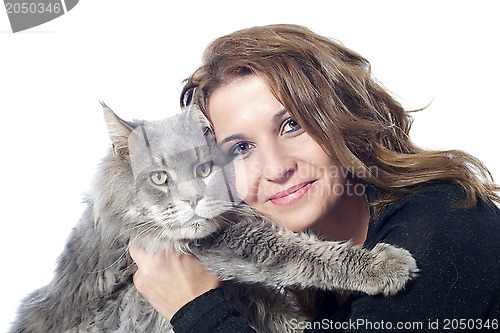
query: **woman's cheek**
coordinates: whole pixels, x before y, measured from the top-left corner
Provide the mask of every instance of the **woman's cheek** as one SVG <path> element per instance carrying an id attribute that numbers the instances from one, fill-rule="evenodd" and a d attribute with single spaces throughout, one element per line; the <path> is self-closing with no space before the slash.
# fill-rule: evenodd
<path id="1" fill-rule="evenodd" d="M 246 202 L 250 204 L 256 201 L 257 199 L 258 188 L 256 184 L 256 176 L 252 174 L 251 170 L 248 164 L 244 160 L 240 159 L 234 161 L 235 175 L 235 187 L 239 197 Z"/>

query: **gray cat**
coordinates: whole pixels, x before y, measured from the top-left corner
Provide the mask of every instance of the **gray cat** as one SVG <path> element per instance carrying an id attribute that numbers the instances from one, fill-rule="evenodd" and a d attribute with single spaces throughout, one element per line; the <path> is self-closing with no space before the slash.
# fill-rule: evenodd
<path id="1" fill-rule="evenodd" d="M 182 251 L 194 254 L 221 277 L 226 298 L 249 322 L 258 332 L 298 332 L 289 324 L 291 319 L 306 320 L 306 312 L 301 305 L 301 294 L 311 289 L 360 291 L 370 294 L 393 294 L 402 288 L 418 271 L 414 260 L 408 251 L 382 243 L 370 251 L 346 242 L 325 242 L 309 233 L 293 233 L 274 225 L 239 201 L 234 188 L 233 162 L 220 153 L 199 110 L 192 106 L 175 116 L 161 121 L 123 121 L 103 104 L 105 119 L 114 148 L 101 164 L 92 191 L 86 200 L 87 208 L 71 235 L 59 259 L 54 278 L 50 284 L 35 291 L 22 302 L 18 316 L 10 331 L 14 333 L 119 333 L 163 333 L 172 331 L 170 324 L 155 311 L 136 290 L 131 279 L 135 266 L 127 251 L 132 243 L 140 245 L 148 251 Z"/>

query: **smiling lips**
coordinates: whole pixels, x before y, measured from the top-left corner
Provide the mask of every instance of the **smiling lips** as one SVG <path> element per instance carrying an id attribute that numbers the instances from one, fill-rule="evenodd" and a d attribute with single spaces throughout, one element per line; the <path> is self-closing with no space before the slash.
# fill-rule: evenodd
<path id="1" fill-rule="evenodd" d="M 312 185 L 313 185 L 314 181 L 306 182 L 291 187 L 285 190 L 272 195 L 269 199 L 273 204 L 280 205 L 289 205 L 293 204 L 297 202 L 308 192 Z"/>

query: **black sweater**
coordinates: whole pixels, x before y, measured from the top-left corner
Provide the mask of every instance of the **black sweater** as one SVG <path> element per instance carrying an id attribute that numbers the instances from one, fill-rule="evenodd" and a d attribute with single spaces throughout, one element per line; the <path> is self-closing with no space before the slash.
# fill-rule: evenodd
<path id="1" fill-rule="evenodd" d="M 318 308 L 320 314 L 316 321 L 311 323 L 291 323 L 313 332 L 329 331 L 346 332 L 379 332 L 384 331 L 433 332 L 465 332 L 482 330 L 493 332 L 500 331 L 500 210 L 493 204 L 479 201 L 475 208 L 467 211 L 454 207 L 466 197 L 460 186 L 448 184 L 433 184 L 421 188 L 398 202 L 390 204 L 380 219 L 370 221 L 365 247 L 370 248 L 381 242 L 389 243 L 409 250 L 414 256 L 421 272 L 401 293 L 388 297 L 359 294 L 351 295 L 341 307 L 337 307 L 332 295 L 326 295 Z M 225 300 L 221 289 L 215 289 L 197 298 L 178 311 L 171 321 L 176 333 L 192 332 L 201 333 L 205 332 L 236 333 L 254 332 L 245 321 Z"/>

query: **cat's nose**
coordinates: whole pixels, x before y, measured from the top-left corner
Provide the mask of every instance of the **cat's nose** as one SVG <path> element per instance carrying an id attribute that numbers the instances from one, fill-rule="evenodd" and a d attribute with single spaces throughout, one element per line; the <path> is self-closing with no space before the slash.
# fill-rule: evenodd
<path id="1" fill-rule="evenodd" d="M 181 199 L 181 200 L 190 204 L 192 206 L 190 207 L 195 207 L 202 197 L 199 195 L 194 195 L 190 197 L 191 198 Z"/>

